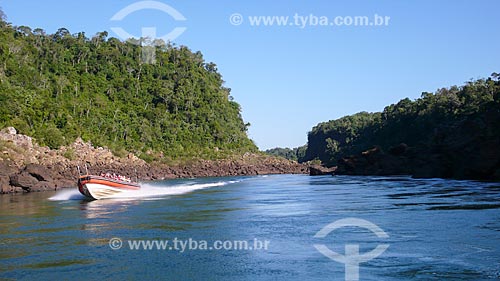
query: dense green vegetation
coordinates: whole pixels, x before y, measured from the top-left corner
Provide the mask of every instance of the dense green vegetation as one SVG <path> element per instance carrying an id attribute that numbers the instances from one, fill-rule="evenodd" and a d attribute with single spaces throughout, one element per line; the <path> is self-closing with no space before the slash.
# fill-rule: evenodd
<path id="1" fill-rule="evenodd" d="M 101 32 L 88 39 L 83 32 L 72 34 L 65 28 L 61 28 L 54 34 L 47 34 L 39 28 L 33 30 L 26 26 L 11 26 L 2 15 L 0 22 L 0 127 L 13 126 L 21 133 L 32 136 L 40 143 L 54 148 L 73 142 L 78 136 L 99 146 L 106 146 L 117 152 L 131 151 L 148 160 L 162 154 L 171 159 L 186 157 L 217 158 L 241 152 L 256 151 L 256 146 L 245 134 L 249 125 L 242 121 L 240 105 L 233 101 L 214 63 L 205 62 L 200 52 L 193 52 L 184 46 L 163 45 L 156 47 L 156 62 L 152 64 L 143 63 L 141 59 L 141 47 L 135 42 L 122 42 L 115 38 L 108 38 L 107 32 Z"/>
<path id="2" fill-rule="evenodd" d="M 264 153 L 265 153 L 272 156 L 280 157 L 293 161 L 299 161 L 299 159 L 301 159 L 305 157 L 305 155 L 307 147 L 305 146 L 300 146 L 302 147 L 292 148 L 294 149 L 286 148 L 280 148 L 278 147 L 264 151 Z"/>
<path id="3" fill-rule="evenodd" d="M 299 158 L 300 162 L 318 159 L 328 166 L 335 165 L 341 157 L 357 154 L 376 145 L 386 149 L 404 142 L 409 146 L 424 145 L 439 145 L 443 137 L 440 133 L 446 130 L 448 132 L 463 125 L 465 121 L 474 120 L 479 124 L 483 124 L 482 133 L 482 138 L 497 138 L 500 134 L 500 126 L 492 116 L 497 116 L 500 108 L 500 74 L 493 73 L 491 77 L 468 82 L 464 85 L 441 89 L 433 93 L 424 92 L 421 97 L 413 101 L 407 98 L 385 108 L 383 112 L 371 113 L 363 112 L 318 124 L 308 134 L 307 150 L 304 158 Z"/>
<path id="4" fill-rule="evenodd" d="M 282 148 L 276 147 L 278 148 L 269 149 L 265 151 L 264 152 L 269 155 L 280 157 L 291 160 L 296 161 L 298 160 L 297 153 L 297 148 L 292 149 L 288 148 Z"/>

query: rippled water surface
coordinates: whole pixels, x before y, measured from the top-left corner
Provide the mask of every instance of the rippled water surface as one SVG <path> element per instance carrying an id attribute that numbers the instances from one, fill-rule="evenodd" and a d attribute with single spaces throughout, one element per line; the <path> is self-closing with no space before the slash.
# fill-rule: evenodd
<path id="1" fill-rule="evenodd" d="M 500 278 L 500 184 L 432 179 L 413 179 L 405 177 L 312 177 L 300 175 L 280 175 L 275 176 L 181 180 L 149 183 L 143 186 L 142 191 L 107 200 L 85 201 L 76 190 L 0 196 L 0 279 L 61 280 L 93 279 L 148 280 L 343 280 L 345 272 L 344 264 L 332 260 L 317 251 L 314 244 L 323 244 L 333 251 L 344 255 L 345 244 L 358 245 L 361 253 L 369 252 L 380 244 L 388 244 L 389 248 L 381 255 L 359 265 L 359 280 L 484 280 Z M 182 251 L 170 248 L 146 250 L 129 248 L 130 241 L 158 240 L 171 242 L 175 238 L 181 241 L 206 241 L 210 246 L 216 241 L 247 241 L 251 246 L 256 240 L 269 243 L 267 249 L 235 250 L 186 249 Z M 381 239 L 368 230 L 360 227 L 348 226 L 334 230 L 325 237 L 315 237 L 316 233 L 330 223 L 347 218 L 363 219 L 380 227 L 389 237 Z M 122 242 L 121 249 L 113 250 L 109 243 L 111 238 L 119 238 Z"/>

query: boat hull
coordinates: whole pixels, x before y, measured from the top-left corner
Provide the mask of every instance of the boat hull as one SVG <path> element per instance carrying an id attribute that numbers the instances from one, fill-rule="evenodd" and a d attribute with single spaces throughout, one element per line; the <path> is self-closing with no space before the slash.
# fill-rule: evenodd
<path id="1" fill-rule="evenodd" d="M 127 191 L 140 189 L 139 184 L 135 183 L 119 181 L 96 176 L 84 176 L 79 178 L 78 183 L 78 188 L 81 194 L 89 198 L 94 199 L 103 199 L 112 197 L 120 193 Z"/>

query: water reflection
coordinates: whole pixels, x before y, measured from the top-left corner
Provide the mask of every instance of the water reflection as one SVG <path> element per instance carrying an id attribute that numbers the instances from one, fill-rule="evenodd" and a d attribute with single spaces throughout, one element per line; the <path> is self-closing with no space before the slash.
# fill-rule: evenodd
<path id="1" fill-rule="evenodd" d="M 54 214 L 54 209 L 52 205 L 48 204 L 40 204 L 44 201 L 49 197 L 56 193 L 49 191 L 47 192 L 36 192 L 30 193 L 10 194 L 0 195 L 0 214 L 3 216 L 49 216 Z"/>
<path id="2" fill-rule="evenodd" d="M 119 216 L 119 214 L 126 211 L 130 206 L 139 204 L 137 200 L 129 199 L 109 199 L 107 200 L 81 200 L 79 205 L 79 209 L 81 210 L 84 217 L 88 219 L 105 218 L 110 218 L 114 217 Z"/>
<path id="3" fill-rule="evenodd" d="M 139 205 L 139 201 L 128 199 L 110 199 L 108 200 L 96 200 L 92 201 L 86 200 L 81 200 L 78 206 L 80 211 L 80 217 L 83 218 L 80 229 L 87 232 L 92 236 L 102 234 L 115 229 L 123 228 L 123 225 L 119 219 L 131 206 Z M 96 244 L 97 241 L 87 241 L 86 239 L 85 243 Z M 102 241 L 98 240 L 97 244 L 102 244 Z"/>

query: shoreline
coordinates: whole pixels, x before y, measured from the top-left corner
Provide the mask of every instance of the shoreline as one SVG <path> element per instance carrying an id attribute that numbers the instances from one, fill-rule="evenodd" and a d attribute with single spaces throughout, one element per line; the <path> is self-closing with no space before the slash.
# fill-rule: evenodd
<path id="1" fill-rule="evenodd" d="M 199 177 L 245 176 L 271 174 L 306 174 L 310 171 L 307 165 L 280 158 L 257 153 L 246 153 L 242 155 L 235 155 L 228 159 L 216 160 L 193 160 L 188 163 L 173 165 L 155 162 L 148 163 L 129 152 L 125 157 L 116 156 L 107 148 L 95 147 L 89 142 L 85 142 L 79 138 L 72 144 L 55 149 L 39 146 L 31 137 L 20 134 L 11 126 L 0 131 L 0 194 L 54 190 L 70 187 L 76 187 L 78 175 L 77 166 L 84 172 L 87 165 L 89 174 L 98 174 L 102 172 L 110 172 L 120 174 L 139 181 L 144 181 Z"/>
<path id="2" fill-rule="evenodd" d="M 242 161 L 230 160 L 224 160 L 210 161 L 204 160 L 191 165 L 177 166 L 156 166 L 152 163 L 145 166 L 110 166 L 102 165 L 88 167 L 89 174 L 97 174 L 101 171 L 111 171 L 131 178 L 139 182 L 156 181 L 174 179 L 199 178 L 241 176 L 270 175 L 279 174 L 308 174 L 309 170 L 308 166 L 296 163 L 271 158 L 263 157 L 267 159 L 267 163 L 256 165 L 248 164 Z M 9 166 L 6 162 L 0 160 L 0 194 L 27 193 L 32 192 L 51 191 L 69 188 L 77 188 L 77 183 L 78 173 L 76 167 L 72 168 L 64 167 L 60 165 L 52 166 L 47 166 L 36 164 L 29 164 L 21 168 Z M 8 175 L 4 175 L 6 170 L 10 172 Z"/>

